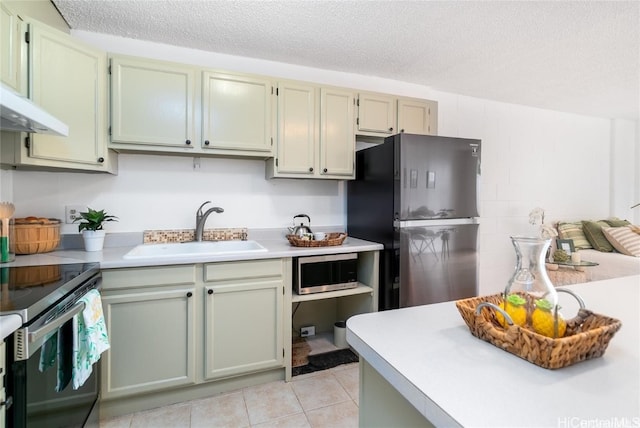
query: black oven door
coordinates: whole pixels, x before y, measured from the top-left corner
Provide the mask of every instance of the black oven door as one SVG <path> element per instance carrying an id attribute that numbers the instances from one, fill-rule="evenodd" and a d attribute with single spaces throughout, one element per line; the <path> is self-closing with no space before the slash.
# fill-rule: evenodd
<path id="1" fill-rule="evenodd" d="M 45 344 L 38 349 L 26 360 L 12 362 L 8 374 L 8 391 L 14 403 L 8 410 L 8 426 L 18 428 L 41 428 L 97 426 L 97 411 L 96 406 L 98 395 L 98 364 L 94 365 L 92 374 L 79 389 L 74 391 L 71 380 L 72 321 L 70 320 L 58 329 Z"/>

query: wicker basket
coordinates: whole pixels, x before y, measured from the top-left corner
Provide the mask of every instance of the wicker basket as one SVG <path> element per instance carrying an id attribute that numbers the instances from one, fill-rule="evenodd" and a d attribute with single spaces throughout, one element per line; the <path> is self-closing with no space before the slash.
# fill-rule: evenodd
<path id="1" fill-rule="evenodd" d="M 567 321 L 567 329 L 564 337 L 555 339 L 544 336 L 516 325 L 510 326 L 505 329 L 495 321 L 493 310 L 489 308 L 483 309 L 479 315 L 474 314 L 479 303 L 488 302 L 497 305 L 502 301 L 502 294 L 472 298 L 456 301 L 456 306 L 472 334 L 477 337 L 543 368 L 554 369 L 565 367 L 586 360 L 602 356 L 605 352 L 611 339 L 621 326 L 621 322 L 616 319 L 583 310 L 579 317 Z"/>
<path id="2" fill-rule="evenodd" d="M 327 233 L 325 239 L 321 240 L 305 240 L 301 239 L 295 235 L 287 235 L 287 238 L 292 246 L 301 247 L 314 247 L 337 246 L 342 245 L 347 236 L 347 233 Z"/>
<path id="3" fill-rule="evenodd" d="M 60 220 L 44 219 L 37 223 L 34 221 L 23 225 L 23 219 L 16 219 L 14 245 L 16 254 L 32 254 L 50 252 L 57 248 L 60 242 Z"/>

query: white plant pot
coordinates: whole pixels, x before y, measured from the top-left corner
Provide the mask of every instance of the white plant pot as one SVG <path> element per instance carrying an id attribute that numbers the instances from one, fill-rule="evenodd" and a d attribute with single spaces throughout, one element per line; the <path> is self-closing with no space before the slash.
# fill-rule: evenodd
<path id="1" fill-rule="evenodd" d="M 83 240 L 84 238 L 85 251 L 89 252 L 94 251 L 102 251 L 105 237 L 105 231 L 103 230 L 91 231 L 93 230 L 83 230 L 82 232 Z"/>

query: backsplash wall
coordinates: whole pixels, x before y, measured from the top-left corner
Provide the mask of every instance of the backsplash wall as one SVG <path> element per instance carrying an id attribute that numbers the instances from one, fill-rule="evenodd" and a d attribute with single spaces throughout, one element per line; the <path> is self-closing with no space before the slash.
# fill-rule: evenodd
<path id="1" fill-rule="evenodd" d="M 85 204 L 94 209 L 104 209 L 119 217 L 119 221 L 107 224 L 108 232 L 129 232 L 150 229 L 166 229 L 195 228 L 195 211 L 205 201 L 212 201 L 210 206 L 221 206 L 224 213 L 209 215 L 206 227 L 236 227 L 267 228 L 291 226 L 293 215 L 304 213 L 310 215 L 313 225 L 342 225 L 344 208 L 343 184 L 336 181 L 304 180 L 268 180 L 264 178 L 265 163 L 261 160 L 247 160 L 200 158 L 200 167 L 194 169 L 193 157 L 121 154 L 119 158 L 119 175 L 20 171 L 14 172 L 14 198 L 18 216 L 29 215 L 63 218 L 65 205 Z M 77 233 L 77 225 L 64 225 L 61 233 Z"/>

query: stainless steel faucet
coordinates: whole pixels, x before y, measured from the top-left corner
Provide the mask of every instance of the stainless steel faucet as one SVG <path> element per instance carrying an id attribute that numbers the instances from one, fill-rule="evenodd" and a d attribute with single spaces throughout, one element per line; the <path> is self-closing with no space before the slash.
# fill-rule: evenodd
<path id="1" fill-rule="evenodd" d="M 206 222 L 207 217 L 213 212 L 220 213 L 224 212 L 224 209 L 219 207 L 214 207 L 209 209 L 203 213 L 202 208 L 207 204 L 211 203 L 211 201 L 207 201 L 201 205 L 198 209 L 196 215 L 195 241 L 202 241 L 204 226 Z"/>

